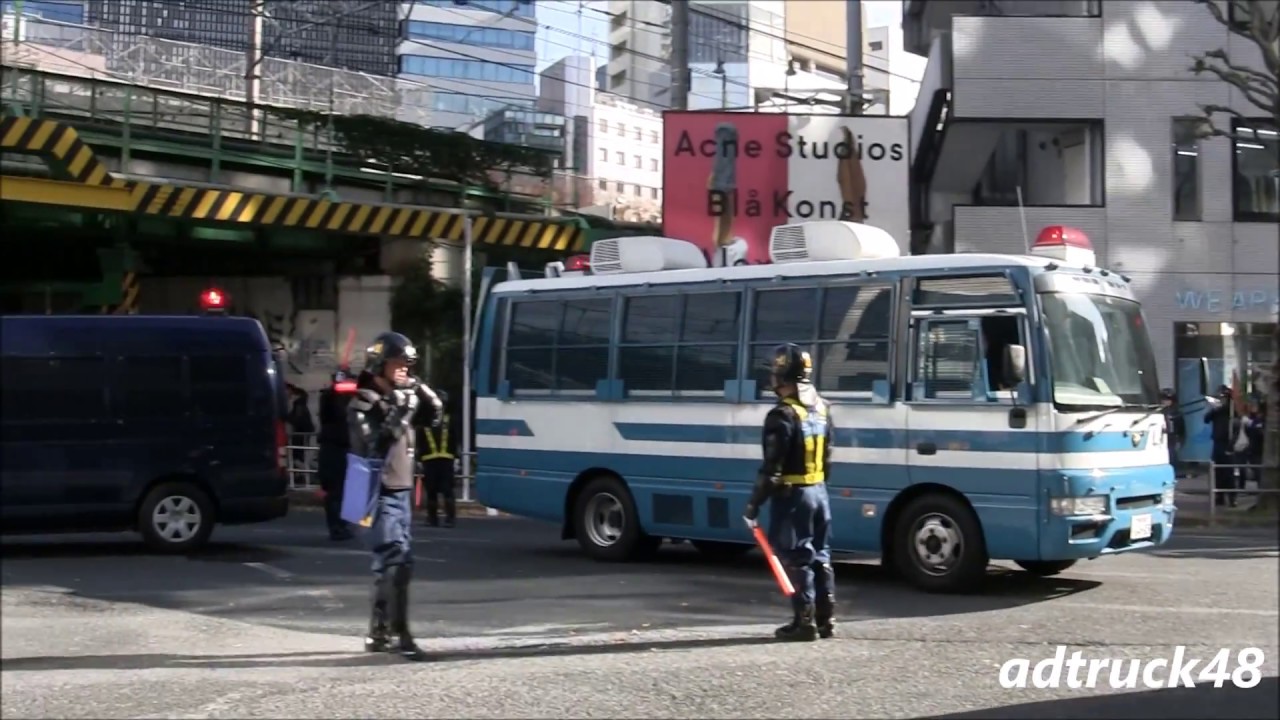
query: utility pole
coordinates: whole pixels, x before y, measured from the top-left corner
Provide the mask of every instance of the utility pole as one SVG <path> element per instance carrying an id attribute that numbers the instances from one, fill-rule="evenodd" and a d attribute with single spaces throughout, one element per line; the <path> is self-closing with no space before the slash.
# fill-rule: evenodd
<path id="1" fill-rule="evenodd" d="M 689 74 L 689 13 L 688 0 L 671 0 L 672 21 L 671 26 L 672 37 L 670 62 L 672 83 L 670 109 L 675 110 L 688 110 Z"/>
<path id="2" fill-rule="evenodd" d="M 252 0 L 249 21 L 249 40 L 246 61 L 245 88 L 246 103 L 249 121 L 247 130 L 250 138 L 257 138 L 260 124 L 257 108 L 261 78 L 259 70 L 263 57 L 263 41 L 265 13 L 265 0 Z"/>
<path id="3" fill-rule="evenodd" d="M 862 61 L 863 47 L 862 6 L 860 0 L 846 0 L 846 46 L 848 115 L 862 115 L 863 103 L 863 65 Z"/>

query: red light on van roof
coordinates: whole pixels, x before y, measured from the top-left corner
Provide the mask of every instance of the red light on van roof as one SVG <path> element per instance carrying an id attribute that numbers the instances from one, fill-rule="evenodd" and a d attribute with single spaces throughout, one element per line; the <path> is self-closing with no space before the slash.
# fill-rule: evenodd
<path id="1" fill-rule="evenodd" d="M 204 291 L 200 297 L 200 303 L 203 310 L 208 311 L 215 311 L 226 309 L 227 298 L 224 292 L 216 288 L 211 288 Z"/>
<path id="2" fill-rule="evenodd" d="M 357 383 L 353 381 L 343 381 L 341 382 L 335 383 L 334 388 L 335 392 L 340 393 L 355 393 L 357 389 Z"/>
<path id="3" fill-rule="evenodd" d="M 571 272 L 578 271 L 584 272 L 590 269 L 590 255 L 576 255 L 567 258 L 564 262 L 564 269 Z"/>

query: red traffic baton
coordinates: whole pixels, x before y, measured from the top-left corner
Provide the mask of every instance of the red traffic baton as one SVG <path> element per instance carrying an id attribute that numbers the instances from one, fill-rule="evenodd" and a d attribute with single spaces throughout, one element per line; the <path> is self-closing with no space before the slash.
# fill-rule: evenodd
<path id="1" fill-rule="evenodd" d="M 780 589 L 786 598 L 794 595 L 795 591 L 780 562 L 762 529 L 755 525 L 752 530 L 755 539 L 765 556 L 769 566 Z"/>

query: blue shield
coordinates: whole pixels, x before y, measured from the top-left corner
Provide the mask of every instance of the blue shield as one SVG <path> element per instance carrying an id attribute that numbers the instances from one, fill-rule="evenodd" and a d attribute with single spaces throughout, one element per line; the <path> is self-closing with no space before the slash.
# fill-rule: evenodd
<path id="1" fill-rule="evenodd" d="M 366 527 L 371 526 L 379 489 L 382 463 L 348 453 L 344 487 L 344 493 L 340 516 L 346 522 Z"/>

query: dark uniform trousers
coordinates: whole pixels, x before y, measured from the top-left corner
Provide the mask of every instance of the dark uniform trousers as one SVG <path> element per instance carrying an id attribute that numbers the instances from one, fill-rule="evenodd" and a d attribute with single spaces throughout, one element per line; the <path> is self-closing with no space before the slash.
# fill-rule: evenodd
<path id="1" fill-rule="evenodd" d="M 347 448 L 335 445 L 320 445 L 317 472 L 322 489 L 325 494 L 324 507 L 327 526 L 331 532 L 344 529 L 346 524 L 341 517 L 341 510 L 344 496 L 347 461 Z"/>
<path id="2" fill-rule="evenodd" d="M 379 575 L 392 571 L 398 566 L 413 567 L 411 526 L 412 522 L 412 490 L 394 490 L 385 488 L 380 488 L 370 532 L 370 540 L 373 557 L 372 570 Z"/>
<path id="3" fill-rule="evenodd" d="M 423 478 L 426 500 L 427 520 L 432 524 L 437 523 L 439 504 L 442 500 L 446 522 L 453 523 L 456 518 L 455 484 L 454 461 L 452 457 L 439 457 L 422 460 Z"/>
<path id="4" fill-rule="evenodd" d="M 817 605 L 818 616 L 829 615 L 834 599 L 834 574 L 829 546 L 831 523 L 831 513 L 827 487 L 823 481 L 812 485 L 784 485 L 770 501 L 769 538 L 796 591 L 791 599 L 796 612 Z"/>

